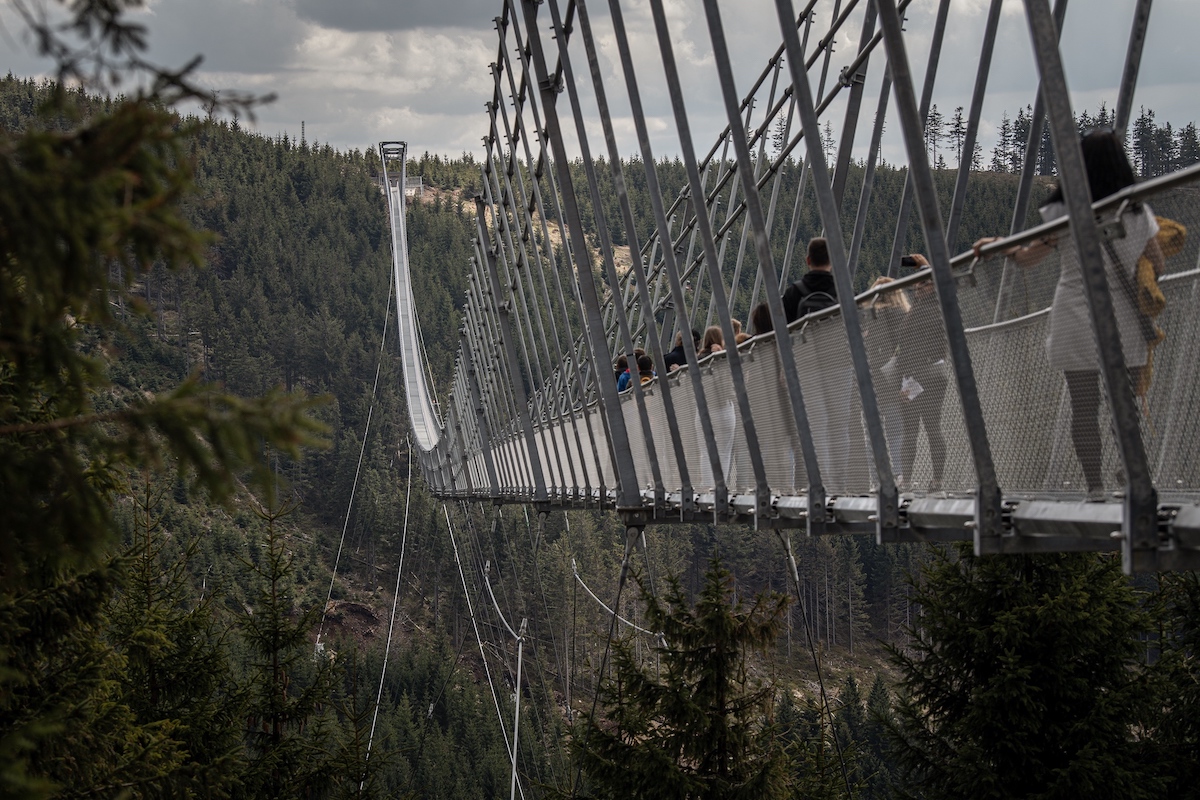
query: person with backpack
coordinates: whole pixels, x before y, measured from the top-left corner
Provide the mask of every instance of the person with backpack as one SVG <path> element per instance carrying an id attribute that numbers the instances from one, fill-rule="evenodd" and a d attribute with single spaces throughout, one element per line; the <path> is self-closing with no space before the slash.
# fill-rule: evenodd
<path id="1" fill-rule="evenodd" d="M 786 319 L 790 323 L 806 315 L 829 307 L 837 303 L 837 291 L 832 272 L 827 240 L 822 237 L 816 237 L 809 242 L 806 259 L 808 270 L 802 278 L 791 285 L 784 293 L 782 298 Z"/>
<path id="2" fill-rule="evenodd" d="M 810 424 L 822 472 L 822 482 L 833 494 L 850 491 L 851 472 L 850 467 L 851 429 L 856 413 L 854 398 L 854 374 L 852 368 L 831 365 L 805 380 L 805 400 L 808 407 Z M 802 278 L 787 289 L 782 297 L 786 320 L 790 322 L 837 304 L 837 291 L 832 272 L 827 240 L 819 236 L 809 242 L 806 259 L 808 270 Z"/>
<path id="3" fill-rule="evenodd" d="M 683 337 L 683 332 L 681 331 L 676 334 L 674 348 L 664 355 L 664 360 L 669 371 L 673 371 L 687 365 L 686 355 L 684 350 Z M 698 354 L 701 349 L 701 335 L 694 327 L 691 332 L 694 348 Z"/>

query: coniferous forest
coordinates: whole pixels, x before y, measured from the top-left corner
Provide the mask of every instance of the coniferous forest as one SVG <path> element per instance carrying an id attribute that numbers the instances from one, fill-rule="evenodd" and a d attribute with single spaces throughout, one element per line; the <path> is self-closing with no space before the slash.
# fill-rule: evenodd
<path id="1" fill-rule="evenodd" d="M 450 531 L 443 510 L 414 476 L 390 312 L 390 243 L 377 154 L 251 132 L 225 115 L 180 118 L 170 104 L 204 95 L 179 75 L 142 95 L 113 97 L 10 76 L 0 82 L 0 467 L 4 498 L 0 521 L 0 797 L 469 798 L 509 796 L 510 754 L 501 722 L 516 690 L 523 696 L 518 755 L 524 796 L 722 798 L 1196 797 L 1200 782 L 1200 583 L 1194 574 L 1128 579 L 1109 555 L 973 558 L 967 549 L 875 544 L 869 537 L 796 538 L 803 606 L 789 599 L 787 564 L 778 540 L 746 529 L 695 525 L 647 529 L 646 553 L 618 596 L 625 531 L 611 515 L 470 507 Z M 439 387 L 450 373 L 472 237 L 479 163 L 427 153 L 407 165 L 428 187 L 408 217 L 416 296 L 432 374 Z M 523 680 L 489 673 L 480 651 L 506 652 L 498 622 L 468 604 L 456 560 L 459 546 L 487 555 L 493 591 L 531 623 Z M 960 241 L 1006 228 L 1029 117 L 1019 110 L 974 182 Z M 1144 109 L 1133 127 L 1133 150 L 1146 177 L 1200 161 L 1194 122 L 1172 128 Z M 881 164 L 859 279 L 868 283 L 888 257 L 905 172 Z M 953 189 L 961 108 L 947 121 L 934 109 L 928 138 L 945 201 Z M 619 631 L 581 584 L 662 636 Z M 643 242 L 651 219 L 640 167 L 625 170 Z M 681 162 L 660 163 L 664 187 L 684 184 Z M 1108 110 L 1081 117 L 1081 128 L 1107 122 Z M 1052 153 L 1038 173 L 1053 176 Z"/>

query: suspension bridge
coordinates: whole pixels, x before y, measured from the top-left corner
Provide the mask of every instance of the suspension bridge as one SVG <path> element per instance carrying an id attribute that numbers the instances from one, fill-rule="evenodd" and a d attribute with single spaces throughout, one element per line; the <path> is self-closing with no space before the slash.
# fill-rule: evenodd
<path id="1" fill-rule="evenodd" d="M 380 144 L 387 181 L 405 392 L 421 470 L 434 495 L 449 499 L 530 505 L 538 511 L 594 507 L 618 514 L 632 534 L 650 525 L 702 521 L 823 534 L 871 533 L 881 542 L 972 540 L 977 554 L 1121 550 L 1127 572 L 1200 569 L 1200 456 L 1195 446 L 1200 415 L 1200 328 L 1193 319 L 1200 289 L 1200 170 L 1192 168 L 1135 184 L 1092 205 L 1058 37 L 1073 23 L 1065 0 L 1025 0 L 1022 9 L 1039 80 L 1008 235 L 973 252 L 959 233 L 975 176 L 964 158 L 948 205 L 940 202 L 924 133 L 952 4 L 937 0 L 935 21 L 918 52 L 902 22 L 909 0 L 808 1 L 776 0 L 780 44 L 773 54 L 734 52 L 722 22 L 733 6 L 701 2 L 726 125 L 716 136 L 691 130 L 687 93 L 663 0 L 648 0 L 653 32 L 662 66 L 651 78 L 634 49 L 620 0 L 610 0 L 595 20 L 585 0 L 507 0 L 495 22 L 498 39 L 486 116 L 475 247 L 469 280 L 450 391 L 436 397 L 425 363 L 409 276 L 403 141 Z M 1152 323 L 1166 335 L 1153 351 L 1152 376 L 1126 364 L 1120 316 L 1126 305 L 1111 262 L 1139 262 L 1144 242 L 1129 232 L 1131 218 L 1148 208 L 1177 235 L 1164 245 L 1157 283 L 1166 302 Z M 1095 353 L 1096 426 L 1081 431 L 1079 401 L 1045 349 L 1058 284 L 1067 271 L 1080 276 L 1087 314 L 1072 335 Z M 887 121 L 902 133 L 908 172 L 888 264 L 860 263 L 880 145 Z M 804 270 L 804 242 L 823 231 L 828 240 L 836 304 L 789 322 L 782 295 Z M 1127 52 L 1112 61 L 1116 132 L 1127 131 L 1143 52 L 1150 45 L 1150 0 L 1137 0 L 1128 21 Z M 990 0 L 966 113 L 962 154 L 976 149 L 1001 16 L 1001 0 Z M 1027 224 L 1044 129 L 1052 142 L 1066 215 L 1030 228 Z M 670 122 L 688 179 L 680 192 L 661 186 L 651 120 Z M 619 393 L 613 360 L 642 348 L 656 374 Z M 641 158 L 622 161 L 612 102 L 629 111 Z M 913 211 L 923 234 L 926 268 L 899 270 Z M 843 214 L 855 148 L 865 155 L 855 216 Z M 634 179 L 648 191 L 653 224 L 647 235 L 625 187 Z M 769 322 L 740 345 L 734 325 L 763 303 Z M 688 332 L 719 325 L 726 349 L 702 354 Z M 642 100 L 648 82 L 669 100 L 671 113 L 652 117 Z M 871 63 L 881 75 L 873 123 L 863 107 Z M 1014 247 L 1054 242 L 1038 263 L 1018 263 Z M 873 271 L 897 278 L 855 295 L 856 277 Z M 835 75 L 830 59 L 839 38 L 857 47 Z M 803 230 L 805 197 L 814 196 L 822 230 Z M 1081 460 L 1097 463 L 1104 486 L 1090 484 Z M 821 138 L 827 121 L 841 133 L 831 152 Z M 601 67 L 600 45 L 619 56 L 611 73 Z M 682 333 L 677 370 L 666 360 Z M 737 85 L 752 61 L 758 77 Z M 920 86 L 913 78 L 917 59 L 925 63 Z M 907 403 L 925 408 L 916 423 Z M 614 186 L 616 205 L 601 195 Z"/>

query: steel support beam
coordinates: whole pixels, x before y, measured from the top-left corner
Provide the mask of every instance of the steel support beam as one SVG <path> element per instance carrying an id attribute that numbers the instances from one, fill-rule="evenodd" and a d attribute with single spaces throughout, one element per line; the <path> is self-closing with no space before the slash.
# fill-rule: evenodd
<path id="1" fill-rule="evenodd" d="M 1078 252 L 1085 293 L 1099 352 L 1100 371 L 1109 400 L 1118 448 L 1124 464 L 1127 483 L 1123 525 L 1123 562 L 1128 573 L 1155 569 L 1158 543 L 1157 492 L 1153 485 L 1140 428 L 1140 417 L 1129 378 L 1102 253 L 1101 233 L 1093 216 L 1087 175 L 1058 44 L 1058 30 L 1046 0 L 1025 0 L 1027 18 L 1043 89 L 1073 240 Z"/>
<path id="2" fill-rule="evenodd" d="M 933 178 L 924 144 L 922 116 L 918 109 L 898 11 L 894 0 L 877 0 L 883 33 L 896 96 L 896 103 L 909 159 L 909 181 L 913 187 L 929 252 L 933 279 L 942 313 L 948 349 L 962 407 L 964 423 L 970 440 L 974 467 L 978 483 L 976 533 L 976 547 L 982 539 L 999 536 L 1002 531 L 1001 497 L 958 301 L 956 283 L 952 271 Z"/>

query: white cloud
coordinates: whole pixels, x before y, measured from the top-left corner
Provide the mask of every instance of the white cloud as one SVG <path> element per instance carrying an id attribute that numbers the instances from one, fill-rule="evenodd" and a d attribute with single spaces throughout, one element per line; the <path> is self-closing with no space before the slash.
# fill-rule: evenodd
<path id="1" fill-rule="evenodd" d="M 502 0 L 209 0 L 153 0 L 145 13 L 154 59 L 176 66 L 204 53 L 202 82 L 216 87 L 278 93 L 278 102 L 259 110 L 259 130 L 297 134 L 304 119 L 309 137 L 341 147 L 366 147 L 381 139 L 406 138 L 414 149 L 456 153 L 465 148 L 477 151 L 487 123 L 483 107 L 494 91 L 487 65 L 498 57 L 492 19 L 502 10 Z M 1156 0 L 1135 103 L 1155 109 L 1158 120 L 1181 124 L 1200 118 L 1195 80 L 1200 71 L 1200 50 L 1193 41 L 1200 24 L 1200 4 L 1190 0 Z M 1114 103 L 1135 0 L 1091 0 L 1070 5 L 1062 43 L 1070 82 L 1077 105 L 1094 109 L 1102 99 Z M 697 150 L 705 151 L 726 122 L 701 0 L 666 0 L 665 8 Z M 1001 115 L 1032 103 L 1037 85 L 1022 2 L 1006 1 L 981 129 L 984 147 L 989 148 Z M 636 71 L 656 155 L 673 156 L 679 148 L 648 3 L 623 2 Z M 989 0 L 952 0 L 949 24 L 933 99 L 945 113 L 969 103 Z M 772 0 L 724 0 L 721 10 L 739 92 L 747 90 L 781 42 Z M 622 154 L 638 151 L 606 1 L 592 0 L 588 7 L 596 30 L 600 64 Z M 37 59 L 13 15 L 0 10 L 8 36 L 0 35 L 0 69 L 20 74 L 45 74 L 50 65 Z M 916 0 L 906 22 L 908 57 L 920 89 L 937 2 Z M 595 120 L 595 105 L 577 23 L 571 42 L 573 64 L 596 155 L 605 152 Z M 856 141 L 860 156 L 868 140 L 883 63 L 883 47 L 872 56 Z M 837 34 L 826 87 L 833 88 L 842 67 L 855 57 L 862 26 L 858 10 L 846 30 Z M 833 0 L 819 1 L 808 47 L 825 35 L 833 18 Z M 892 109 L 884 148 L 888 160 L 904 160 Z M 565 93 L 559 101 L 565 127 L 573 131 Z M 550 25 L 546 3 L 539 5 L 539 21 L 544 30 Z M 840 128 L 840 103 L 826 115 Z M 547 56 L 556 58 L 556 44 L 546 37 Z"/>

